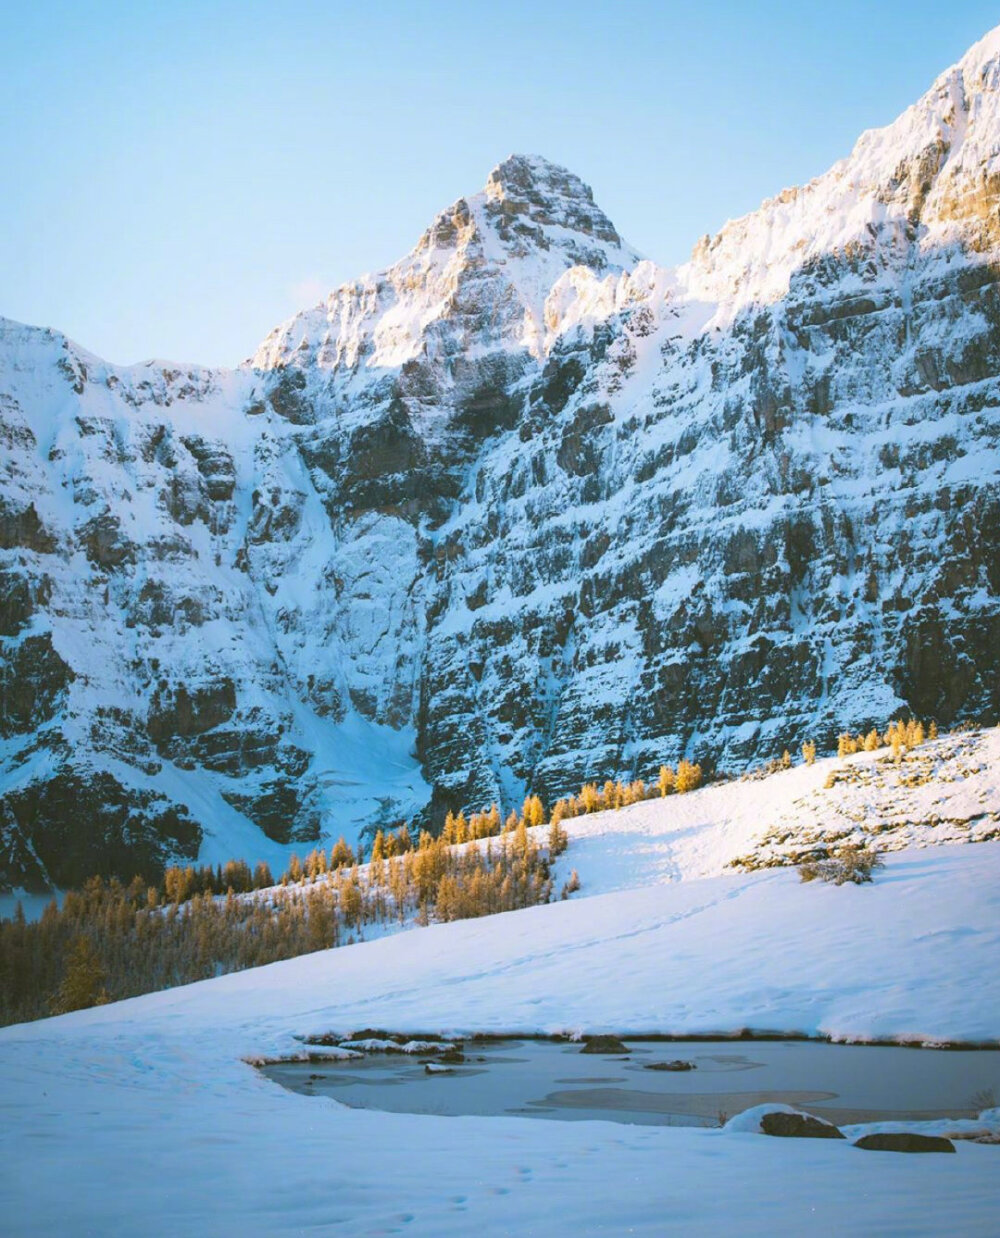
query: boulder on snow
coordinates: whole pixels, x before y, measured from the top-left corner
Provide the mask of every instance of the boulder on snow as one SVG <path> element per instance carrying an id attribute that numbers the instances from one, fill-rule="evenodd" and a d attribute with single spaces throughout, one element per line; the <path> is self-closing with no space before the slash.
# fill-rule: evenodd
<path id="1" fill-rule="evenodd" d="M 724 1129 L 731 1133 L 767 1134 L 788 1137 L 823 1138 L 845 1138 L 838 1128 L 831 1123 L 782 1103 L 770 1102 L 754 1106 L 735 1115 L 726 1122 Z"/>
<path id="2" fill-rule="evenodd" d="M 867 1150 L 879 1150 L 916 1153 L 933 1152 L 954 1153 L 956 1149 L 951 1140 L 942 1136 L 920 1134 L 908 1132 L 883 1132 L 864 1135 L 854 1143 L 855 1147 Z"/>
<path id="3" fill-rule="evenodd" d="M 762 1116 L 760 1124 L 762 1133 L 773 1136 L 803 1138 L 824 1138 L 845 1139 L 843 1133 L 833 1124 L 809 1114 L 801 1113 L 771 1112 Z"/>
<path id="4" fill-rule="evenodd" d="M 581 1052 L 585 1054 L 602 1054 L 606 1055 L 617 1054 L 626 1054 L 630 1052 L 629 1048 L 617 1037 L 612 1035 L 595 1035 L 584 1037 L 585 1042 Z"/>

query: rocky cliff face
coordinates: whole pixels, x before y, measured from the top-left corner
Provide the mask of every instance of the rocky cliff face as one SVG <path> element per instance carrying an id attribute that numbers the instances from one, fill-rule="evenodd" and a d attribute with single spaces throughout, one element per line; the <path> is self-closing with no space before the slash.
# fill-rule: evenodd
<path id="1" fill-rule="evenodd" d="M 626 245 L 578 178 L 540 159 L 513 156 L 493 171 L 484 190 L 442 212 L 401 264 L 348 286 L 277 329 L 239 371 L 108 366 L 56 334 L 5 323 L 0 330 L 0 876 L 13 885 L 74 882 L 90 871 L 153 871 L 170 857 L 280 859 L 290 847 L 449 807 L 513 800 L 529 785 L 550 798 L 590 777 L 645 775 L 686 753 L 723 770 L 908 709 L 945 723 L 1000 714 L 1000 32 L 993 32 L 891 127 L 863 135 L 851 156 L 803 189 L 787 191 L 700 244 L 684 268 L 658 269 Z"/>

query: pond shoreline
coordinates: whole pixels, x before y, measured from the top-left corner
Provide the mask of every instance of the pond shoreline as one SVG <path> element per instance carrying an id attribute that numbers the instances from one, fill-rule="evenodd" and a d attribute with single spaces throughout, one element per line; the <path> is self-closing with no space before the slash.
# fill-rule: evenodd
<path id="1" fill-rule="evenodd" d="M 445 1040 L 368 1028 L 344 1038 L 327 1035 L 295 1057 L 255 1063 L 271 1081 L 306 1095 L 330 1097 L 350 1107 L 449 1116 L 530 1116 L 571 1120 L 599 1118 L 632 1124 L 722 1126 L 727 1117 L 765 1105 L 789 1106 L 841 1127 L 887 1122 L 970 1122 L 995 1105 L 1000 1086 L 1000 1061 L 992 1051 L 938 1054 L 920 1064 L 911 1054 L 890 1053 L 913 1044 L 843 1044 L 824 1037 L 741 1036 L 684 1038 L 660 1035 L 571 1037 L 565 1034 L 517 1036 L 494 1033 Z"/>
<path id="2" fill-rule="evenodd" d="M 584 1032 L 546 1032 L 509 1030 L 501 1032 L 424 1031 L 390 1032 L 379 1029 L 364 1029 L 364 1037 L 359 1031 L 298 1035 L 294 1038 L 308 1047 L 341 1045 L 377 1034 L 387 1039 L 398 1039 L 402 1042 L 412 1041 L 487 1044 L 516 1040 L 527 1040 L 557 1043 L 582 1043 L 596 1036 L 613 1036 L 622 1041 L 646 1044 L 665 1043 L 736 1043 L 803 1042 L 850 1046 L 901 1048 L 935 1051 L 962 1052 L 1000 1051 L 1000 1039 L 974 1041 L 921 1039 L 914 1037 L 841 1037 L 830 1034 L 795 1031 L 758 1030 L 746 1027 L 730 1032 L 670 1033 L 614 1031 L 605 1028 Z"/>

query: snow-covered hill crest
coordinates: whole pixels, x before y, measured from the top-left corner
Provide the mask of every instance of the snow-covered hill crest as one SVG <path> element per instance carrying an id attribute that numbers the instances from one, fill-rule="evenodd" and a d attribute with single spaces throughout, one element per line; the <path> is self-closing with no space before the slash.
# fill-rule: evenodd
<path id="1" fill-rule="evenodd" d="M 529 785 L 551 798 L 591 777 L 644 774 L 685 753 L 731 770 L 813 735 L 823 745 L 843 727 L 883 723 L 903 708 L 940 719 L 997 721 L 1000 677 L 1000 33 L 993 31 L 890 127 L 869 132 L 829 173 L 728 225 L 678 270 L 659 269 L 626 244 L 579 178 L 537 157 L 513 156 L 493 170 L 484 189 L 444 210 L 400 264 L 346 286 L 273 332 L 247 365 L 231 373 L 165 364 L 113 368 L 58 335 L 5 322 L 0 330 L 0 829 L 4 880 L 72 882 L 91 869 L 153 869 L 169 856 L 276 858 L 291 845 L 413 815 L 518 798 Z"/>

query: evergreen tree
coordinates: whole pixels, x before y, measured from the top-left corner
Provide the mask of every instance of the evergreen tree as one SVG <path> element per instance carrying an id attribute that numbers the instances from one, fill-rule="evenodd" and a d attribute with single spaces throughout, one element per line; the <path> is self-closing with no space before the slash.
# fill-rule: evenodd
<path id="1" fill-rule="evenodd" d="M 543 803 L 538 795 L 531 795 L 526 802 L 526 822 L 528 826 L 535 827 L 544 824 L 545 820 L 545 812 Z"/>
<path id="2" fill-rule="evenodd" d="M 108 1000 L 105 988 L 105 974 L 90 939 L 81 934 L 75 939 L 67 955 L 63 979 L 52 1001 L 52 1013 L 60 1014 L 101 1004 Z"/>
<path id="3" fill-rule="evenodd" d="M 701 766 L 682 759 L 678 765 L 675 783 L 675 788 L 678 793 L 684 793 L 696 789 L 700 784 L 702 775 Z"/>
<path id="4" fill-rule="evenodd" d="M 329 869 L 335 871 L 345 866 L 354 865 L 355 859 L 353 852 L 342 835 L 331 850 Z"/>

